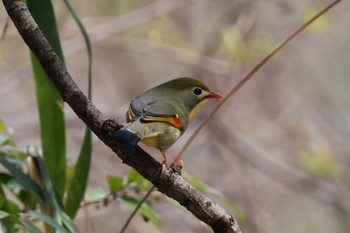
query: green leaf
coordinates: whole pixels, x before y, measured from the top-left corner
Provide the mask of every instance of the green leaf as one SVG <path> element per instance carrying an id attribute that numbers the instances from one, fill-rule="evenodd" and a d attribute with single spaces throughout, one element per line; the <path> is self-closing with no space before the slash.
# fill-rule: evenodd
<path id="1" fill-rule="evenodd" d="M 56 221 L 60 222 L 59 215 L 60 208 L 62 205 L 61 206 L 61 201 L 57 196 L 57 192 L 53 189 L 55 189 L 50 176 L 44 163 L 41 157 L 36 156 L 32 156 L 32 158 L 36 168 L 39 170 L 40 177 L 42 185 L 43 195 L 43 199 L 45 203 L 48 207 L 50 211 L 51 215 Z"/>
<path id="2" fill-rule="evenodd" d="M 42 231 L 40 229 L 30 222 L 24 220 L 20 220 L 20 223 L 31 233 L 42 233 Z"/>
<path id="3" fill-rule="evenodd" d="M 143 178 L 135 169 L 131 168 L 130 168 L 127 179 L 127 181 L 129 184 L 133 182 L 136 182 L 137 183 L 141 181 L 141 183 Z"/>
<path id="4" fill-rule="evenodd" d="M 39 219 L 40 220 L 48 224 L 57 230 L 58 232 L 63 233 L 69 233 L 61 224 L 54 219 L 47 215 L 36 211 L 29 211 L 28 213 L 29 215 Z"/>
<path id="5" fill-rule="evenodd" d="M 5 212 L 9 214 L 10 214 L 14 215 L 19 213 L 20 211 L 20 209 L 18 205 L 12 201 L 8 200 L 5 194 L 1 185 L 0 186 L 0 209 Z"/>
<path id="6" fill-rule="evenodd" d="M 6 130 L 7 128 L 7 126 L 4 121 L 0 118 L 0 129 Z"/>
<path id="7" fill-rule="evenodd" d="M 38 201 L 38 196 L 33 193 L 30 189 L 27 189 L 22 185 L 14 178 L 10 175 L 5 173 L 0 173 L 0 180 L 16 197 L 25 205 L 30 207 L 28 208 L 35 208 L 35 206 Z M 2 191 L 0 186 L 0 209 L 2 205 Z M 19 207 L 16 208 L 19 210 Z"/>
<path id="8" fill-rule="evenodd" d="M 80 152 L 73 177 L 68 191 L 68 195 L 66 203 L 66 208 L 67 212 L 71 217 L 75 216 L 82 200 L 85 192 L 88 178 L 88 174 L 90 169 L 91 158 L 92 148 L 92 137 L 90 129 L 86 127 L 85 131 L 83 143 Z M 92 78 L 92 54 L 91 43 L 89 39 L 88 35 L 82 23 L 72 7 L 68 0 L 63 0 L 66 6 L 70 12 L 78 26 L 83 37 L 85 42 L 88 54 L 88 96 L 91 100 Z"/>
<path id="9" fill-rule="evenodd" d="M 52 219 L 66 228 L 71 232 L 78 232 L 77 228 L 76 228 L 71 219 L 64 211 L 62 205 L 62 201 L 57 192 L 51 180 L 44 162 L 41 157 L 37 157 L 33 156 L 32 158 L 35 166 L 39 171 L 40 176 L 43 189 L 43 198 L 44 202 L 47 206 L 51 215 Z"/>
<path id="10" fill-rule="evenodd" d="M 74 10 L 70 4 L 68 0 L 63 0 L 74 19 L 77 24 L 80 31 L 83 36 L 88 54 L 88 95 L 89 99 L 91 99 L 92 79 L 92 49 L 90 40 L 87 32 L 84 26 L 77 15 Z"/>
<path id="11" fill-rule="evenodd" d="M 40 171 L 40 176 L 42 180 L 43 192 L 44 199 L 48 206 L 52 217 L 55 221 L 63 226 L 65 226 L 71 232 L 79 232 L 73 222 L 71 218 L 64 212 L 63 208 L 62 201 L 56 190 L 56 189 L 51 180 L 46 167 L 41 157 L 32 157 L 36 165 L 36 167 L 38 167 Z"/>
<path id="12" fill-rule="evenodd" d="M 188 174 L 184 172 L 183 172 L 182 176 L 192 185 L 197 189 L 200 191 L 210 194 L 216 198 L 222 201 L 225 205 L 229 207 L 242 222 L 246 222 L 247 220 L 247 216 L 241 211 L 238 208 L 233 202 L 222 193 L 199 179 Z"/>
<path id="13" fill-rule="evenodd" d="M 86 190 L 86 194 L 87 198 L 85 198 L 89 201 L 94 201 L 99 200 L 106 197 L 107 193 L 100 187 L 88 187 L 87 192 Z"/>
<path id="14" fill-rule="evenodd" d="M 31 190 L 32 191 L 36 194 L 41 197 L 43 197 L 43 194 L 41 189 L 28 175 L 24 174 L 22 170 L 11 161 L 11 158 L 2 154 L 0 154 L 0 164 L 1 164 L 10 172 L 12 176 L 16 178 L 19 183 L 24 187 Z"/>
<path id="15" fill-rule="evenodd" d="M 77 163 L 74 170 L 74 174 L 69 187 L 65 206 L 67 212 L 70 217 L 74 218 L 79 208 L 85 192 L 87 184 L 90 167 L 91 156 L 92 150 L 92 146 L 91 131 L 88 129 L 86 129 L 83 143 Z"/>
<path id="16" fill-rule="evenodd" d="M 138 210 L 142 215 L 148 219 L 149 219 L 156 225 L 160 225 L 160 219 L 159 215 L 156 214 L 152 208 L 148 203 L 144 202 L 141 206 L 139 210 Z M 143 198 L 138 198 L 132 197 L 125 195 L 124 194 L 121 198 L 121 201 L 129 205 L 134 208 L 136 208 L 138 204 L 141 200 Z"/>
<path id="17" fill-rule="evenodd" d="M 8 184 L 6 183 L 10 182 L 11 178 L 12 179 L 14 178 L 10 175 L 9 174 L 0 172 L 0 182 L 4 184 Z"/>
<path id="18" fill-rule="evenodd" d="M 19 214 L 21 210 L 19 206 L 14 201 L 8 200 L 7 199 L 6 207 L 7 205 L 6 211 L 14 215 L 18 214 L 18 212 Z"/>
<path id="19" fill-rule="evenodd" d="M 3 148 L 6 145 L 12 145 L 14 144 L 12 136 L 5 131 L 6 130 L 0 129 L 0 144 Z"/>
<path id="20" fill-rule="evenodd" d="M 69 232 L 74 233 L 79 233 L 79 231 L 75 225 L 74 224 L 72 220 L 65 212 L 61 211 L 60 214 L 63 224 L 66 228 L 67 230 L 68 228 Z"/>
<path id="21" fill-rule="evenodd" d="M 6 218 L 11 215 L 11 214 L 2 210 L 0 210 L 0 220 Z"/>
<path id="22" fill-rule="evenodd" d="M 148 189 L 150 187 L 151 183 L 147 180 L 140 174 L 135 170 L 136 169 L 131 168 L 128 175 L 127 179 L 127 183 L 129 184 L 131 183 L 135 183 L 139 185 L 141 189 Z"/>
<path id="23" fill-rule="evenodd" d="M 9 145 L 13 146 L 14 144 L 13 138 L 11 133 L 9 132 L 11 131 L 7 126 L 4 121 L 0 118 L 0 144 L 3 148 L 4 145 Z"/>
<path id="24" fill-rule="evenodd" d="M 47 76 L 36 58 L 32 55 L 32 63 L 34 72 L 38 105 L 40 120 L 41 136 L 44 159 L 53 181 L 59 192 L 60 196 L 63 196 L 65 184 L 66 151 L 65 134 L 65 124 L 62 98 Z M 59 57 L 63 60 L 63 56 L 59 40 L 53 8 L 50 0 L 27 0 L 27 5 L 35 20 L 53 48 Z"/>
<path id="25" fill-rule="evenodd" d="M 1 189 L 2 189 L 2 187 L 0 184 L 0 209 L 3 209 L 6 203 L 6 199 L 7 200 L 5 196 L 5 195 Z"/>
<path id="26" fill-rule="evenodd" d="M 16 223 L 18 222 L 18 218 L 10 212 L 6 210 L 0 210 L 0 231 L 1 233 L 3 228 L 7 233 L 13 233 L 17 232 L 16 229 Z"/>
<path id="27" fill-rule="evenodd" d="M 121 190 L 123 188 L 124 184 L 124 179 L 121 177 L 114 176 L 110 175 L 107 175 L 106 178 L 107 182 L 109 186 L 110 191 L 113 192 L 117 192 Z"/>

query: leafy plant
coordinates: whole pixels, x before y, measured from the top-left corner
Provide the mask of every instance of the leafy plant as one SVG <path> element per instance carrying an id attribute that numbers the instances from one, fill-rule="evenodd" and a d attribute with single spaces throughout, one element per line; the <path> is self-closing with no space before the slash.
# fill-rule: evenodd
<path id="1" fill-rule="evenodd" d="M 15 145 L 4 123 L 2 121 L 0 138 L 1 146 L 0 162 L 8 170 L 9 174 L 1 173 L 1 183 L 15 195 L 21 202 L 22 206 L 18 205 L 5 196 L 6 192 L 1 188 L 0 193 L 0 201 L 2 213 L 2 219 L 8 232 L 12 232 L 20 225 L 33 232 L 37 232 L 36 226 L 25 220 L 27 215 L 43 221 L 45 225 L 46 232 L 52 232 L 52 227 L 62 233 L 62 226 L 69 232 L 78 232 L 72 221 L 78 210 L 86 189 L 91 159 L 92 148 L 91 131 L 86 127 L 83 141 L 77 162 L 68 187 L 66 175 L 68 168 L 66 162 L 66 146 L 65 123 L 63 107 L 64 103 L 60 95 L 46 75 L 43 69 L 33 54 L 31 54 L 39 112 L 42 146 L 42 159 L 40 152 L 34 155 L 28 155 L 28 151 L 19 150 Z M 48 0 L 27 0 L 27 6 L 36 22 L 59 57 L 64 60 L 59 38 L 52 2 Z M 68 1 L 64 1 L 68 9 L 75 20 L 86 41 L 89 62 L 88 67 L 89 98 L 91 96 L 91 73 L 92 61 L 90 41 L 82 24 Z M 25 169 L 33 173 L 34 174 L 26 174 Z M 25 217 L 20 216 L 21 212 L 25 213 Z M 63 198 L 66 193 L 67 199 Z"/>

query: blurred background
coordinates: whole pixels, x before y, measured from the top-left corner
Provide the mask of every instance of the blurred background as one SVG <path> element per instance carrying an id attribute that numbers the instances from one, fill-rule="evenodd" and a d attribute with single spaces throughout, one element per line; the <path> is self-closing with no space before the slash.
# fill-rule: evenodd
<path id="1" fill-rule="evenodd" d="M 349 180 L 350 150 L 350 96 L 349 92 L 350 52 L 350 1 L 343 1 L 315 23 L 265 65 L 244 87 L 225 104 L 194 141 L 183 157 L 186 172 L 208 184 L 229 198 L 248 218 L 239 223 L 244 232 L 265 233 L 275 233 L 350 232 L 350 184 Z M 144 90 L 174 78 L 184 76 L 193 76 L 205 82 L 212 90 L 227 94 L 242 77 L 276 45 L 331 1 L 317 0 L 302 1 L 268 0 L 245 1 L 241 0 L 145 0 L 141 1 L 101 0 L 71 1 L 74 8 L 88 30 L 93 47 L 93 102 L 105 116 L 124 122 L 125 112 L 131 98 Z M 0 44 L 0 116 L 12 130 L 19 147 L 29 144 L 40 145 L 40 133 L 35 91 L 28 51 L 11 22 Z M 84 43 L 77 27 L 69 13 L 61 1 L 54 1 L 60 35 L 68 68 L 78 85 L 86 92 L 87 86 L 87 57 Z M 162 222 L 159 228 L 137 216 L 126 232 L 212 232 L 209 228 L 187 212 L 166 201 L 152 203 L 156 211 L 161 217 Z M 132 211 L 131 207 L 118 203 L 113 203 L 98 210 L 92 206 L 81 211 L 76 221 L 82 232 L 117 232 Z M 109 174 L 120 176 L 127 174 L 129 168 L 120 161 L 104 144 L 94 137 L 94 149 L 90 181 L 91 186 L 107 189 L 105 176 Z M 70 165 L 74 164 L 82 141 L 84 125 L 66 105 L 67 140 Z M 195 115 L 187 132 L 168 152 L 169 158 L 175 157 L 191 134 L 218 102 L 211 101 Z M 4 8 L 0 6 L 0 30 L 4 29 L 7 19 Z M 142 146 L 161 162 L 162 157 L 159 152 Z M 225 203 L 217 200 L 228 212 L 234 213 Z"/>

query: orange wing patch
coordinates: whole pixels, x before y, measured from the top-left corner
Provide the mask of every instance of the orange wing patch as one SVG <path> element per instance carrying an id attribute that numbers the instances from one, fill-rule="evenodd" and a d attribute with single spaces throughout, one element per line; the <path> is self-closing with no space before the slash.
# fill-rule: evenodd
<path id="1" fill-rule="evenodd" d="M 166 117 L 150 116 L 143 118 L 144 121 L 159 122 L 163 122 L 168 123 L 172 125 L 177 128 L 179 128 L 181 124 L 181 121 L 177 113 L 175 116 Z"/>
<path id="2" fill-rule="evenodd" d="M 181 121 L 178 115 L 176 113 L 176 115 L 171 118 L 170 117 L 170 122 L 168 122 L 177 128 L 179 128 L 181 124 Z"/>

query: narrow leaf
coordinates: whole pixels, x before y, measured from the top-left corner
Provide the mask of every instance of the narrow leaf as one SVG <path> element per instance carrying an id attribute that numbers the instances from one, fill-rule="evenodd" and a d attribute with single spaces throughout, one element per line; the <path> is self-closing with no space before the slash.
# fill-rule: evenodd
<path id="1" fill-rule="evenodd" d="M 75 225 L 74 224 L 72 220 L 65 212 L 61 211 L 60 214 L 61 212 L 61 217 L 63 224 L 67 230 L 71 233 L 79 233 L 79 231 Z"/>
<path id="2" fill-rule="evenodd" d="M 88 55 L 88 96 L 91 100 L 91 94 L 92 84 L 91 86 L 92 80 L 92 49 L 90 40 L 86 30 L 84 26 L 77 15 L 74 10 L 70 4 L 68 0 L 63 0 L 74 19 L 77 24 L 80 31 L 83 36 L 85 42 Z"/>
<path id="3" fill-rule="evenodd" d="M 9 214 L 11 213 L 6 212 L 2 210 L 0 210 L 0 220 L 5 218 L 11 215 Z"/>
<path id="4" fill-rule="evenodd" d="M 74 233 L 79 232 L 73 222 L 71 218 L 64 212 L 63 208 L 62 201 L 55 188 L 51 180 L 47 170 L 43 161 L 40 157 L 33 157 L 34 161 L 35 162 L 37 167 L 40 169 L 40 173 L 42 181 L 43 189 L 43 193 L 45 198 L 45 202 L 46 202 L 50 210 L 50 213 L 52 217 L 55 221 L 63 226 L 69 230 L 69 232 Z"/>
<path id="5" fill-rule="evenodd" d="M 60 207 L 59 202 L 60 202 L 57 197 L 58 196 L 54 190 L 54 187 L 51 181 L 51 178 L 48 172 L 44 162 L 41 157 L 37 156 L 32 156 L 33 163 L 33 167 L 37 170 L 38 170 L 39 177 L 43 192 L 43 205 L 41 206 L 41 210 L 47 214 L 51 214 L 50 215 L 54 220 L 60 224 L 62 224 L 59 213 L 60 211 Z"/>
<path id="6" fill-rule="evenodd" d="M 10 158 L 7 156 L 0 154 L 0 164 L 1 164 L 10 172 L 12 176 L 14 176 L 21 185 L 26 188 L 31 190 L 38 195 L 38 196 L 43 197 L 43 194 L 41 189 L 28 175 L 24 174 L 22 170 L 18 168 L 19 167 L 10 162 Z"/>
<path id="7" fill-rule="evenodd" d="M 65 205 L 66 211 L 70 217 L 74 218 L 78 210 L 86 189 L 88 179 L 88 175 L 90 168 L 91 154 L 92 148 L 91 131 L 88 129 L 86 129 L 85 132 L 84 140 L 77 163 L 75 167 L 75 171 L 68 190 L 68 194 Z"/>
<path id="8" fill-rule="evenodd" d="M 6 145 L 11 146 L 9 145 L 13 146 L 14 144 L 13 138 L 11 133 L 10 132 L 9 128 L 7 127 L 4 121 L 0 118 L 0 144 L 3 148 Z"/>
<path id="9" fill-rule="evenodd" d="M 29 211 L 28 213 L 29 215 L 39 219 L 44 222 L 48 224 L 57 230 L 58 232 L 63 233 L 69 233 L 62 225 L 49 216 L 45 214 L 35 211 Z"/>
<path id="10" fill-rule="evenodd" d="M 6 233 L 16 233 L 16 223 L 18 222 L 18 218 L 15 216 L 11 214 L 6 211 L 0 211 L 1 212 L 0 221 L 0 232 L 2 232 L 2 230 L 5 230 Z"/>
<path id="11" fill-rule="evenodd" d="M 30 222 L 24 220 L 20 220 L 20 223 L 31 233 L 42 233 L 42 231 L 40 229 Z"/>
<path id="12" fill-rule="evenodd" d="M 50 81 L 36 58 L 32 54 L 32 62 L 35 78 L 37 98 L 40 118 L 41 134 L 42 144 L 44 159 L 54 183 L 57 187 L 61 196 L 63 196 L 65 184 L 66 151 L 65 134 L 65 125 L 63 109 L 63 102 L 59 94 Z M 27 4 L 29 9 L 40 28 L 59 57 L 63 60 L 63 57 L 58 35 L 54 13 L 51 1 L 49 0 L 27 0 Z"/>
<path id="13" fill-rule="evenodd" d="M 76 214 L 82 200 L 85 192 L 90 168 L 92 149 L 92 137 L 90 129 L 86 127 L 83 143 L 80 152 L 76 166 L 74 170 L 75 171 L 70 186 L 68 190 L 68 194 L 66 202 L 66 211 L 73 219 Z M 91 100 L 92 78 L 92 54 L 91 43 L 89 39 L 88 35 L 82 23 L 79 18 L 70 4 L 68 0 L 63 0 L 77 24 L 83 36 L 86 46 L 88 54 L 88 96 Z"/>
<path id="14" fill-rule="evenodd" d="M 14 227 L 15 223 L 8 217 L 13 216 L 13 214 L 17 214 L 19 211 L 18 205 L 17 207 L 12 201 L 12 203 L 7 199 L 1 185 L 0 186 L 0 209 L 0 223 L 3 223 L 4 227 L 9 231 L 7 232 L 14 232 Z M 0 227 L 0 231 L 1 233 L 1 229 Z"/>

